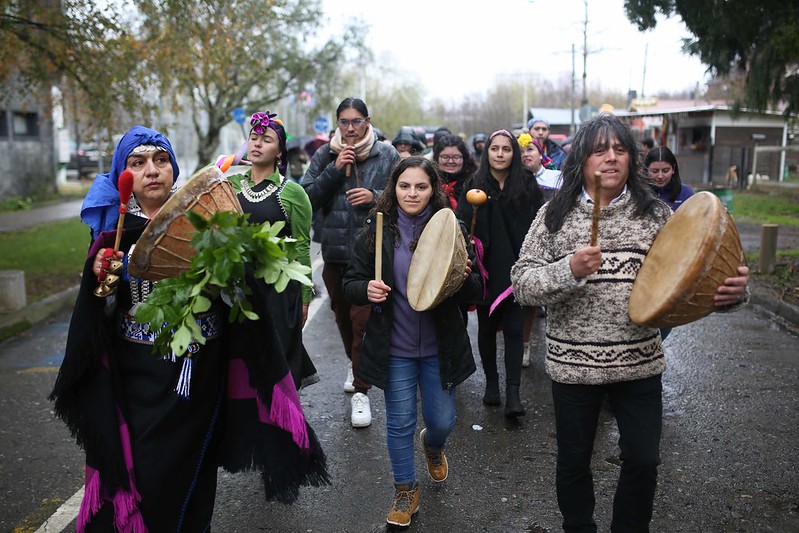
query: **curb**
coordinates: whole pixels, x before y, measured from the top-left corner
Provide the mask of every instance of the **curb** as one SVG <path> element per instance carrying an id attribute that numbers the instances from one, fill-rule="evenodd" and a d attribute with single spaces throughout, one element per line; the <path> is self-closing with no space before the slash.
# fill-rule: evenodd
<path id="1" fill-rule="evenodd" d="M 790 329 L 799 332 L 799 308 L 795 305 L 788 303 L 778 297 L 774 291 L 765 286 L 750 283 L 750 303 L 762 307 L 770 312 L 778 318 Z"/>
<path id="2" fill-rule="evenodd" d="M 21 309 L 12 311 L 0 317 L 0 341 L 16 335 L 41 322 L 65 310 L 71 309 L 76 300 L 79 288 L 79 284 L 26 306 Z"/>

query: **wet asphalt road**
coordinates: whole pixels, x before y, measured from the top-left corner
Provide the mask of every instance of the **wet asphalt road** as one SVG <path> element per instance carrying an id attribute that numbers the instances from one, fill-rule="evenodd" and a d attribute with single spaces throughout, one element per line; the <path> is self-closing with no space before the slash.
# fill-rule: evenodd
<path id="1" fill-rule="evenodd" d="M 778 328 L 764 311 L 751 307 L 736 313 L 712 316 L 675 330 L 666 342 L 668 366 L 664 379 L 664 428 L 660 474 L 652 530 L 666 532 L 784 532 L 799 531 L 799 474 L 796 466 L 799 401 L 799 337 Z M 529 413 L 516 424 L 503 419 L 501 408 L 487 408 L 480 403 L 484 382 L 481 369 L 458 389 L 458 422 L 447 449 L 451 476 L 439 485 L 427 478 L 420 449 L 416 455 L 423 502 L 410 530 L 430 532 L 473 531 L 504 532 L 559 531 L 560 520 L 554 493 L 555 440 L 549 383 L 543 371 L 542 318 L 535 329 L 538 356 L 523 374 L 522 394 Z M 324 380 L 302 392 L 305 411 L 328 455 L 332 486 L 305 489 L 294 506 L 263 502 L 258 476 L 221 473 L 213 530 L 226 532 L 385 532 L 384 518 L 392 499 L 392 478 L 385 445 L 385 418 L 381 390 L 370 392 L 374 422 L 370 428 L 355 430 L 349 424 L 349 396 L 341 390 L 345 360 L 328 305 L 322 305 L 306 329 L 306 343 Z M 60 361 L 68 316 L 63 316 L 0 345 L 0 531 L 33 531 L 82 485 L 82 456 L 61 423 L 53 419 L 47 397 Z M 601 531 L 607 531 L 613 490 L 618 473 L 615 423 L 608 413 L 603 413 L 596 445 L 594 467 L 597 502 L 596 516 Z M 472 313 L 469 330 L 475 334 L 476 321 Z"/>

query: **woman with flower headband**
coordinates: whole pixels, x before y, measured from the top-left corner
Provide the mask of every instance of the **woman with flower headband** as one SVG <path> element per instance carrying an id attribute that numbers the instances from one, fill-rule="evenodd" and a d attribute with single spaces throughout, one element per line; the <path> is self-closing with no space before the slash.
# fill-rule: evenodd
<path id="1" fill-rule="evenodd" d="M 91 227 L 93 240 L 71 322 L 63 361 L 51 397 L 56 415 L 64 421 L 86 454 L 85 491 L 77 521 L 77 531 L 207 531 L 211 526 L 219 465 L 230 471 L 256 469 L 261 472 L 267 499 L 291 503 L 302 485 L 327 483 L 325 460 L 321 447 L 303 416 L 294 380 L 274 335 L 248 336 L 247 345 L 259 346 L 252 357 L 243 357 L 236 336 L 226 329 L 226 307 L 217 302 L 196 320 L 205 335 L 205 344 L 191 343 L 190 379 L 185 379 L 186 358 L 160 357 L 153 353 L 154 331 L 133 319 L 133 307 L 147 299 L 156 282 L 132 278 L 127 272 L 127 258 L 149 222 L 171 196 L 180 170 L 169 140 L 159 132 L 136 125 L 119 140 L 108 174 L 98 175 L 82 207 L 81 218 Z M 103 250 L 114 244 L 120 200 L 120 176 L 126 169 L 133 173 L 133 197 L 128 204 L 117 258 L 124 260 L 116 295 L 101 299 L 93 294 L 103 263 Z M 281 419 L 272 413 L 292 413 Z M 229 353 L 243 358 L 229 360 Z"/>
<path id="2" fill-rule="evenodd" d="M 524 133 L 519 136 L 518 141 L 521 151 L 522 164 L 534 174 L 539 187 L 543 194 L 545 202 L 549 201 L 561 184 L 561 174 L 550 157 L 545 154 L 541 143 L 538 139 L 534 138 L 528 133 Z M 530 340 L 535 318 L 539 311 L 535 306 L 527 309 L 523 332 L 523 351 L 522 368 L 530 367 L 532 356 L 531 352 L 533 347 Z M 546 316 L 544 311 L 541 316 Z"/>
<path id="3" fill-rule="evenodd" d="M 315 153 L 301 184 L 310 198 L 314 211 L 314 228 L 319 230 L 324 263 L 323 278 L 347 357 L 350 361 L 344 385 L 345 392 L 354 392 L 351 402 L 351 423 L 353 427 L 369 427 L 372 419 L 368 393 L 371 385 L 359 378 L 360 347 L 371 308 L 369 305 L 353 305 L 344 298 L 342 284 L 357 235 L 361 230 L 367 215 L 385 186 L 392 169 L 402 160 L 393 146 L 378 141 L 365 103 L 359 99 L 350 97 L 343 100 L 336 110 L 337 127 L 328 145 L 321 146 Z"/>
<path id="4" fill-rule="evenodd" d="M 534 138 L 528 133 L 524 133 L 519 136 L 518 141 L 521 151 L 522 164 L 534 173 L 537 182 L 544 195 L 545 201 L 549 201 L 560 186 L 560 171 L 556 169 L 555 165 L 551 158 L 544 153 L 542 146 L 539 140 Z"/>
<path id="5" fill-rule="evenodd" d="M 514 299 L 510 283 L 510 270 L 517 259 L 523 240 L 543 201 L 543 196 L 532 174 L 522 165 L 519 145 L 514 135 L 506 130 L 497 130 L 488 137 L 484 154 L 477 172 L 466 184 L 457 208 L 458 219 L 472 220 L 473 208 L 465 198 L 467 192 L 472 189 L 482 189 L 489 199 L 477 211 L 474 239 L 478 257 L 478 267 L 482 266 L 485 290 L 481 299 L 477 302 L 478 332 L 478 346 L 486 379 L 486 388 L 483 403 L 490 406 L 501 405 L 497 364 L 496 333 L 502 328 L 505 344 L 506 397 L 504 415 L 510 419 L 526 414 L 520 398 L 520 388 L 523 351 L 523 326 L 525 311 Z"/>
<path id="6" fill-rule="evenodd" d="M 275 499 L 290 503 L 295 497 L 299 483 L 317 485 L 326 481 L 327 475 L 321 449 L 311 428 L 304 420 L 298 390 L 320 380 L 303 343 L 302 332 L 312 294 L 309 287 L 292 280 L 281 293 L 261 279 L 250 277 L 248 283 L 251 293 L 248 298 L 260 319 L 229 324 L 225 338 L 225 347 L 228 352 L 228 398 L 223 415 L 225 430 L 221 438 L 220 465 L 233 472 L 255 467 L 262 473 L 267 499 Z M 243 173 L 228 176 L 244 213 L 249 215 L 249 222 L 255 224 L 282 222 L 286 224 L 277 236 L 295 239 L 299 262 L 310 268 L 310 242 L 311 204 L 303 188 L 285 176 L 287 165 L 287 134 L 281 121 L 267 111 L 253 114 L 247 142 L 247 158 L 252 166 Z M 281 426 L 291 428 L 291 432 L 277 432 L 268 424 L 264 424 L 260 413 L 268 407 L 274 413 L 276 400 L 288 406 L 287 412 L 297 414 L 297 419 Z M 281 474 L 296 474 L 299 482 L 292 493 L 280 492 L 280 482 L 274 484 Z M 287 444 L 292 435 L 297 440 L 306 440 L 306 449 L 299 449 Z"/>

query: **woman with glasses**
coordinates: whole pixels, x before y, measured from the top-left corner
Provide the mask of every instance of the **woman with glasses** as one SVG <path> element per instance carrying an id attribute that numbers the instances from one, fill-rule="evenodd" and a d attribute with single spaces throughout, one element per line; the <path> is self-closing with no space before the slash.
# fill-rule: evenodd
<path id="1" fill-rule="evenodd" d="M 502 330 L 505 343 L 506 396 L 504 413 L 507 418 L 514 418 L 526 414 L 520 398 L 520 387 L 523 350 L 523 326 L 526 310 L 515 301 L 510 282 L 510 270 L 518 258 L 520 249 L 527 232 L 543 202 L 543 196 L 532 174 L 522 165 L 519 145 L 515 136 L 507 130 L 497 130 L 488 137 L 484 154 L 476 174 L 467 181 L 457 208 L 458 219 L 471 221 L 474 208 L 465 199 L 466 192 L 472 189 L 482 189 L 489 199 L 477 210 L 474 238 L 480 270 L 484 275 L 484 295 L 477 303 L 478 331 L 478 346 L 486 380 L 486 387 L 483 404 L 497 407 L 501 402 L 497 364 L 496 332 Z"/>
<path id="2" fill-rule="evenodd" d="M 319 231 L 324 264 L 323 278 L 349 363 L 344 388 L 345 392 L 353 392 L 351 422 L 354 427 L 368 427 L 371 423 L 371 412 L 367 393 L 371 386 L 359 377 L 358 367 L 361 343 L 371 307 L 367 305 L 351 305 L 344 297 L 342 287 L 343 277 L 349 263 L 355 240 L 369 211 L 384 188 L 393 167 L 401 160 L 397 151 L 393 146 L 377 141 L 366 105 L 361 99 L 348 97 L 339 104 L 336 113 L 338 127 L 328 143 L 317 150 L 301 183 L 310 198 L 315 218 L 314 229 Z"/>
<path id="3" fill-rule="evenodd" d="M 443 135 L 435 144 L 433 150 L 433 159 L 442 175 L 442 187 L 449 196 L 451 207 L 455 211 L 465 183 L 475 170 L 475 166 L 464 140 L 458 135 Z"/>
<path id="4" fill-rule="evenodd" d="M 655 196 L 667 204 L 673 212 L 686 200 L 694 194 L 693 190 L 688 186 L 681 183 L 678 165 L 675 155 L 668 147 L 662 146 L 649 150 L 645 157 L 644 162 Z"/>

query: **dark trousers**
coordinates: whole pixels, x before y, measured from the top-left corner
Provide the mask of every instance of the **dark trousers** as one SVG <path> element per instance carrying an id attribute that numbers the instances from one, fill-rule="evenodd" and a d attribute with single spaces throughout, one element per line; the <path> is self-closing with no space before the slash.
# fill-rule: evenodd
<path id="1" fill-rule="evenodd" d="M 519 385 L 521 380 L 521 369 L 523 354 L 523 328 L 526 309 L 522 307 L 513 301 L 507 300 L 498 305 L 489 317 L 489 305 L 478 305 L 476 310 L 478 319 L 478 346 L 482 364 L 487 380 L 496 380 L 498 375 L 497 364 L 497 344 L 496 340 L 497 332 L 501 327 L 504 337 L 506 384 Z"/>
<path id="2" fill-rule="evenodd" d="M 598 531 L 593 517 L 595 504 L 593 480 L 590 464 L 603 397 L 607 395 L 618 425 L 622 465 L 614 499 L 611 532 L 647 532 L 652 518 L 662 424 L 662 387 L 661 374 L 649 378 L 603 385 L 564 384 L 552 381 L 552 386 L 558 447 L 556 477 L 557 500 L 563 517 L 563 531 L 578 533 Z"/>
<path id="3" fill-rule="evenodd" d="M 334 314 L 336 322 L 344 347 L 346 355 L 352 362 L 354 380 L 353 384 L 356 392 L 366 393 L 371 386 L 360 378 L 358 368 L 360 357 L 360 349 L 365 331 L 366 324 L 371 310 L 371 306 L 360 306 L 352 305 L 343 295 L 343 278 L 347 268 L 347 264 L 331 263 L 324 263 L 322 275 Z"/>

